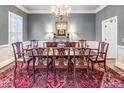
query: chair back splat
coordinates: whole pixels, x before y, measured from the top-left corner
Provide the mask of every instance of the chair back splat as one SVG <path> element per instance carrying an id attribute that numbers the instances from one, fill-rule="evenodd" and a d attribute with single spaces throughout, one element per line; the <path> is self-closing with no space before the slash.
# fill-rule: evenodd
<path id="1" fill-rule="evenodd" d="M 37 48 L 38 46 L 38 40 L 31 40 L 30 42 L 30 46 L 33 48 Z"/>
<path id="2" fill-rule="evenodd" d="M 104 64 L 104 68 L 106 72 L 106 60 L 108 49 L 109 44 L 105 42 L 99 42 L 99 44 L 96 54 L 92 57 L 88 56 L 90 57 L 88 58 L 92 65 L 92 71 L 94 68 L 94 64 L 97 63 L 100 65 L 100 63 L 103 63 Z M 91 52 L 94 50 L 92 49 L 89 51 Z M 89 55 L 91 54 L 90 52 Z"/>
<path id="3" fill-rule="evenodd" d="M 82 48 L 86 48 L 86 40 L 79 40 L 78 43 L 78 47 Z"/>
<path id="4" fill-rule="evenodd" d="M 23 43 L 21 42 L 15 42 L 17 43 L 12 43 L 13 50 L 15 59 L 15 62 L 17 62 L 17 58 L 18 59 L 22 57 L 24 58 Z"/>

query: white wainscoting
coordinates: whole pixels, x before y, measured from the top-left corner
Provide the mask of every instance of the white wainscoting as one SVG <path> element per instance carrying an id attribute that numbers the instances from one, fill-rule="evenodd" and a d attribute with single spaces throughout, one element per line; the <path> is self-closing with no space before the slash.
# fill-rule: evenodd
<path id="1" fill-rule="evenodd" d="M 117 60 L 115 65 L 121 69 L 123 69 L 124 71 L 124 46 L 122 46 L 118 45 L 117 50 Z"/>
<path id="2" fill-rule="evenodd" d="M 94 49 L 98 48 L 98 46 L 99 42 L 97 41 L 87 41 L 87 46 L 88 44 L 90 48 L 94 48 Z"/>
<path id="3" fill-rule="evenodd" d="M 13 56 L 9 48 L 9 45 L 0 45 L 0 68 L 1 68 L 11 63 L 13 60 L 12 61 Z"/>
<path id="4" fill-rule="evenodd" d="M 14 60 L 14 58 L 12 50 L 10 50 L 10 48 L 8 44 L 4 45 L 0 45 L 0 68 L 1 68 L 13 62 Z M 24 46 L 29 44 L 29 41 L 25 41 L 24 44 Z"/>

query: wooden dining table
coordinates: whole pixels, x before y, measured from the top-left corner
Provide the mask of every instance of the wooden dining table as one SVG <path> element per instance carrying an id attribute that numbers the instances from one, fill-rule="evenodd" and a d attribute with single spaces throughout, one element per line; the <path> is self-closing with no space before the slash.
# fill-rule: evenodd
<path id="1" fill-rule="evenodd" d="M 74 48 L 74 47 L 65 47 L 70 49 L 70 55 L 67 54 L 65 50 L 64 58 L 67 58 L 68 56 L 70 57 L 70 60 L 73 58 L 80 58 L 81 56 L 86 57 L 89 56 L 89 50 L 90 48 L 83 48 L 84 49 L 84 54 L 83 55 L 79 53 L 78 51 L 75 51 L 81 48 Z M 46 52 L 43 52 L 43 55 L 42 56 L 43 58 L 47 58 L 47 57 L 51 59 L 51 62 L 49 63 L 49 66 L 51 64 L 52 65 L 53 64 L 53 57 L 56 57 L 56 58 L 59 57 L 59 56 L 57 52 L 55 52 L 55 55 L 52 50 L 57 48 L 58 49 L 58 47 L 49 47 L 49 48 L 48 47 L 37 47 L 37 48 L 49 49 L 49 54 L 47 55 L 47 51 Z M 35 58 L 39 57 L 39 55 L 35 51 L 36 48 L 32 48 L 31 46 L 30 48 L 24 48 L 25 51 L 32 51 L 33 50 L 33 52 L 35 52 L 35 53 L 33 53 L 34 54 L 33 57 L 35 57 Z M 94 56 L 96 54 L 94 51 L 91 52 L 90 56 Z M 28 55 L 29 57 L 32 57 L 32 55 L 29 52 Z M 37 66 L 36 67 L 40 67 L 41 64 L 37 64 Z M 41 67 L 43 67 L 42 65 Z M 71 61 L 70 61 L 71 62 Z"/>

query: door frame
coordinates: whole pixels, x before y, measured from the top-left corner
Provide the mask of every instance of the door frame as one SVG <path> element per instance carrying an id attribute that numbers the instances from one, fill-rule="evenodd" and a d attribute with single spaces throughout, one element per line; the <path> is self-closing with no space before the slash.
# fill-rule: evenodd
<path id="1" fill-rule="evenodd" d="M 102 21 L 102 42 L 104 38 L 104 23 L 111 20 L 115 19 L 116 21 L 116 31 L 115 29 L 116 33 L 115 31 L 116 35 L 116 40 L 115 38 L 116 42 L 116 47 L 115 45 L 116 51 L 116 55 L 115 59 L 117 63 L 117 48 L 118 42 L 117 44 L 118 38 L 118 32 L 117 34 L 118 30 L 118 16 L 114 16 L 114 17 L 109 18 Z"/>

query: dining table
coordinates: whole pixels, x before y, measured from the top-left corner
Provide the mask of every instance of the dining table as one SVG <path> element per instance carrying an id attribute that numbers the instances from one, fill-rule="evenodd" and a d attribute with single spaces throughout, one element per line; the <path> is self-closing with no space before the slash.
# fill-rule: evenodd
<path id="1" fill-rule="evenodd" d="M 66 51 L 65 52 L 64 56 L 63 54 L 64 58 L 67 58 L 69 55 L 70 59 L 70 63 L 71 61 L 72 58 L 76 58 L 76 59 L 81 57 L 85 57 L 92 56 L 96 55 L 96 52 L 95 51 L 91 51 L 90 55 L 89 52 L 89 50 L 92 48 L 87 48 L 73 47 L 66 47 L 64 48 L 69 48 L 70 50 L 70 54 L 68 55 Z M 38 48 L 49 49 L 49 52 L 47 56 L 47 51 L 44 51 L 42 55 L 43 58 L 47 58 L 47 57 L 51 59 L 51 63 L 50 61 L 49 66 L 51 65 L 52 67 L 53 63 L 53 58 L 56 57 L 56 58 L 59 57 L 58 53 L 57 52 L 53 53 L 53 49 L 57 49 L 60 47 L 27 47 L 29 48 L 24 48 L 25 51 L 33 51 L 33 57 L 36 58 L 37 58 L 41 55 L 38 55 L 36 51 L 34 50 Z M 80 49 L 83 49 L 84 54 L 80 54 L 78 50 Z M 27 56 L 32 57 L 31 53 L 26 52 L 28 53 L 25 55 L 29 55 Z M 37 63 L 36 67 L 40 67 L 41 64 L 39 64 Z"/>

